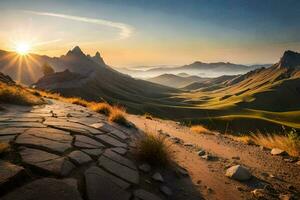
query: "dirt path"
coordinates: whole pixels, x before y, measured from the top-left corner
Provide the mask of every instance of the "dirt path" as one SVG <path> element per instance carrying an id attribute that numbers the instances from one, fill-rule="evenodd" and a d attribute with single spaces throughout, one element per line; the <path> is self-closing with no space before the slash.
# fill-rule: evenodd
<path id="1" fill-rule="evenodd" d="M 139 128 L 143 130 L 154 131 L 162 130 L 162 132 L 167 133 L 172 137 L 176 137 L 182 140 L 184 144 L 176 144 L 171 146 L 174 153 L 175 159 L 179 164 L 188 170 L 193 182 L 199 189 L 202 195 L 207 199 L 220 199 L 224 200 L 243 199 L 254 199 L 251 193 L 254 189 L 267 187 L 265 186 L 270 184 L 276 195 L 271 198 L 276 199 L 280 199 L 278 194 L 285 195 L 299 195 L 300 187 L 300 166 L 294 163 L 285 162 L 281 156 L 272 156 L 269 150 L 263 150 L 256 146 L 252 145 L 248 145 L 234 141 L 227 137 L 220 135 L 197 134 L 192 132 L 186 127 L 181 126 L 172 121 L 154 119 L 150 120 L 140 116 L 130 115 L 127 118 Z M 227 167 L 236 164 L 240 164 L 247 167 L 251 171 L 255 178 L 249 182 L 243 183 L 229 179 L 224 175 Z M 203 149 L 210 154 L 218 158 L 213 161 L 206 160 L 197 155 L 197 148 Z"/>

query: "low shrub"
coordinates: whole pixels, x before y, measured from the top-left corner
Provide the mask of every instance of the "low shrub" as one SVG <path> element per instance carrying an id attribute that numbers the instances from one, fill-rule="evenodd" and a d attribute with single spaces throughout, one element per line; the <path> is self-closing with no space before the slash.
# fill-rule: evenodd
<path id="1" fill-rule="evenodd" d="M 142 138 L 137 141 L 137 154 L 136 152 L 138 159 L 139 159 L 152 165 L 163 166 L 170 164 L 171 158 L 171 154 L 169 148 L 169 147 L 166 142 L 166 137 L 161 135 L 148 133 L 145 133 L 145 134 Z"/>
<path id="2" fill-rule="evenodd" d="M 43 104 L 44 102 L 42 98 L 33 94 L 28 90 L 27 89 L 17 85 L 9 85 L 2 83 L 0 83 L 0 102 L 4 103 L 8 103 L 20 105 L 36 105 Z"/>
<path id="3" fill-rule="evenodd" d="M 124 108 L 120 108 L 120 107 L 115 106 L 111 108 L 109 116 L 109 121 L 114 122 L 121 125 L 129 127 L 130 125 L 130 124 L 127 120 L 125 116 L 126 116 L 126 112 Z"/>

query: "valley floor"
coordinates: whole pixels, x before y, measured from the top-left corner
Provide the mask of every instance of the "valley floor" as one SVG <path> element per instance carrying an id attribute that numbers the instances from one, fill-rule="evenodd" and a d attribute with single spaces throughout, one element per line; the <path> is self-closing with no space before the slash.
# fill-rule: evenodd
<path id="1" fill-rule="evenodd" d="M 193 133 L 186 127 L 182 126 L 175 122 L 171 121 L 156 119 L 147 119 L 143 116 L 129 115 L 128 119 L 132 122 L 139 128 L 148 132 L 158 132 L 169 137 L 171 141 L 175 141 L 171 147 L 174 154 L 175 161 L 180 165 L 186 168 L 189 173 L 194 184 L 197 185 L 198 189 L 205 199 L 231 200 L 234 199 L 255 199 L 252 191 L 256 189 L 265 189 L 256 191 L 256 197 L 259 196 L 258 192 L 264 191 L 266 199 L 283 199 L 293 195 L 295 199 L 300 198 L 299 194 L 300 190 L 300 167 L 299 163 L 293 162 L 280 156 L 271 156 L 270 150 L 261 148 L 257 146 L 244 144 L 233 140 L 221 134 L 199 134 Z M 225 176 L 225 172 L 228 167 L 239 164 L 248 168 L 254 177 L 249 181 L 245 182 L 240 182 L 229 179 Z M 200 148 L 211 156 L 211 160 L 201 158 L 197 153 Z"/>

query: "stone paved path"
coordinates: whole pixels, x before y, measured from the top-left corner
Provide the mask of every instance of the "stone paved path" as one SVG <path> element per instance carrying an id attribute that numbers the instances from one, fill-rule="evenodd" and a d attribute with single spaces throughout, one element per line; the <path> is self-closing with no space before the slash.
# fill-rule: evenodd
<path id="1" fill-rule="evenodd" d="M 0 159 L 0 181 L 1 199 L 10 200 L 49 199 L 57 199 L 61 200 L 70 199 L 107 200 L 152 199 L 166 199 L 158 190 L 151 189 L 151 184 L 145 188 L 140 182 L 144 179 L 139 170 L 130 150 L 135 147 L 131 142 L 140 135 L 137 130 L 124 128 L 115 124 L 109 124 L 104 116 L 93 112 L 83 107 L 52 100 L 48 100 L 50 104 L 31 108 L 6 105 L 6 111 L 0 112 L 0 143 L 10 143 L 10 152 Z"/>

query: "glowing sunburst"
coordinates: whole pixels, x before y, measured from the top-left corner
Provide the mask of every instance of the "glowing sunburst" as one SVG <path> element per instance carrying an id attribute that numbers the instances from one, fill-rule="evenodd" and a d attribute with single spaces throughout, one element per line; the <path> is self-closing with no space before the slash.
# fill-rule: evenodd
<path id="1" fill-rule="evenodd" d="M 16 46 L 16 52 L 21 55 L 27 55 L 29 53 L 30 49 L 30 45 L 27 43 L 18 43 Z"/>

